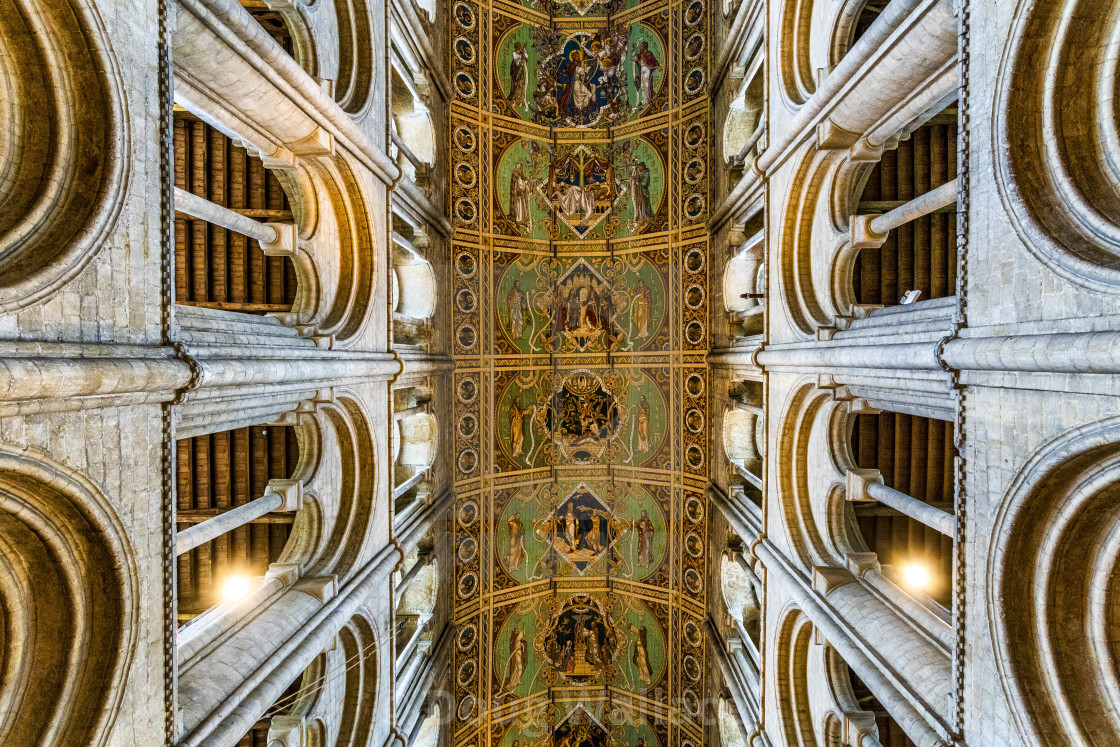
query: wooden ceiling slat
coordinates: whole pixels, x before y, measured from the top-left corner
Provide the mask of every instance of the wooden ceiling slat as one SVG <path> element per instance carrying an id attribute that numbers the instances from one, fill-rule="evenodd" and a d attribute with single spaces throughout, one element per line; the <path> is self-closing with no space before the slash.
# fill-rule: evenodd
<path id="1" fill-rule="evenodd" d="M 180 530 L 261 496 L 270 479 L 289 478 L 298 459 L 298 442 L 291 428 L 280 426 L 257 426 L 181 440 L 178 445 L 177 474 L 179 517 L 178 526 Z M 179 557 L 179 611 L 189 614 L 202 611 L 217 602 L 218 586 L 229 573 L 263 574 L 269 565 L 280 557 L 291 530 L 293 515 L 269 515 L 247 526 L 238 528 Z"/>
<path id="2" fill-rule="evenodd" d="M 264 313 L 290 310 L 296 296 L 295 274 L 289 258 L 265 257 L 258 243 L 234 232 L 177 213 L 176 218 L 176 302 L 250 313 Z M 278 179 L 261 162 L 220 132 L 185 112 L 175 112 L 175 150 L 176 184 L 229 209 L 248 214 L 259 220 L 293 220 L 291 209 Z"/>

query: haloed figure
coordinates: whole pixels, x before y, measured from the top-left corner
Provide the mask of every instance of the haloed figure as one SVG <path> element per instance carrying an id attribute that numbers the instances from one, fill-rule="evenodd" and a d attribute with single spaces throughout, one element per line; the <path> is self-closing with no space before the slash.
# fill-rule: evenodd
<path id="1" fill-rule="evenodd" d="M 649 518 L 646 510 L 642 510 L 641 516 L 636 523 L 638 538 L 638 565 L 642 567 L 648 567 L 652 564 L 653 554 L 653 541 L 655 529 L 653 523 Z"/>
<path id="2" fill-rule="evenodd" d="M 523 44 L 518 42 L 514 44 L 514 49 L 510 63 L 510 93 L 508 99 L 510 103 L 528 110 L 528 54 Z"/>
<path id="3" fill-rule="evenodd" d="M 511 335 L 515 339 L 521 339 L 523 335 L 525 319 L 526 295 L 519 284 L 515 284 L 510 290 L 507 296 L 507 306 L 509 317 L 509 323 Z"/>
<path id="4" fill-rule="evenodd" d="M 651 320 L 652 296 L 650 289 L 640 278 L 633 298 L 632 313 L 632 321 L 635 328 L 635 337 L 642 338 L 649 336 L 649 325 Z"/>
<path id="5" fill-rule="evenodd" d="M 648 655 L 648 632 L 646 626 L 636 627 L 631 624 L 631 632 L 637 634 L 634 645 L 634 651 L 632 656 L 632 660 L 638 671 L 639 678 L 643 684 L 649 685 L 652 680 L 651 672 Z"/>
<path id="6" fill-rule="evenodd" d="M 650 451 L 650 409 L 646 395 L 640 397 L 637 419 L 637 447 L 639 451 L 646 452 Z"/>
<path id="7" fill-rule="evenodd" d="M 524 447 L 524 416 L 526 411 L 522 410 L 517 402 L 513 401 L 510 405 L 509 413 L 510 427 L 510 435 L 511 453 L 516 458 L 522 455 Z"/>
<path id="8" fill-rule="evenodd" d="M 508 564 L 511 571 L 516 571 L 525 560 L 527 556 L 524 539 L 525 534 L 520 512 L 516 512 L 507 521 L 509 532 Z"/>
<path id="9" fill-rule="evenodd" d="M 509 218 L 513 223 L 531 233 L 533 229 L 533 223 L 530 208 L 530 195 L 532 187 L 529 179 L 525 172 L 524 162 L 518 162 L 515 167 L 510 177 L 509 188 Z"/>
<path id="10" fill-rule="evenodd" d="M 510 662 L 505 685 L 506 690 L 520 686 L 524 671 L 527 654 L 527 643 L 522 630 L 516 629 L 511 636 L 509 653 Z"/>

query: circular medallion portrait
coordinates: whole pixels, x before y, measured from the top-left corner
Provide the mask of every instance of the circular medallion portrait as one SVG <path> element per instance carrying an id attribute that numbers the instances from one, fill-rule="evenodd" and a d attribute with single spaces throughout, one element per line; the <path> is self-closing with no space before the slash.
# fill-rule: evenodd
<path id="1" fill-rule="evenodd" d="M 477 340 L 477 334 L 474 328 L 469 325 L 464 325 L 458 330 L 456 339 L 460 347 L 464 349 L 469 350 L 473 348 Z"/>
<path id="2" fill-rule="evenodd" d="M 477 264 L 473 256 L 465 252 L 458 254 L 455 261 L 456 271 L 462 276 L 468 278 L 473 276 L 477 268 Z"/>
<path id="3" fill-rule="evenodd" d="M 456 295 L 456 305 L 459 310 L 464 313 L 470 313 L 474 311 L 476 306 L 476 298 L 471 290 L 463 288 Z"/>
<path id="4" fill-rule="evenodd" d="M 458 26 L 463 29 L 469 31 L 474 29 L 476 24 L 476 18 L 474 10 L 472 6 L 464 2 L 456 2 L 453 8 L 453 15 Z"/>
<path id="5" fill-rule="evenodd" d="M 694 123 L 688 127 L 685 132 L 684 139 L 685 145 L 691 149 L 697 148 L 704 142 L 705 134 L 705 130 L 703 125 L 699 123 Z"/>
<path id="6" fill-rule="evenodd" d="M 705 389 L 703 377 L 697 374 L 691 374 L 686 378 L 685 385 L 686 392 L 693 397 L 698 397 L 702 395 Z"/>
<path id="7" fill-rule="evenodd" d="M 468 163 L 464 161 L 456 164 L 455 169 L 455 178 L 457 183 L 464 189 L 468 189 L 474 186 L 477 181 L 477 176 L 472 166 Z"/>
<path id="8" fill-rule="evenodd" d="M 454 51 L 459 61 L 465 64 L 472 64 L 475 60 L 475 49 L 469 40 L 464 37 L 458 37 L 454 43 Z"/>
<path id="9" fill-rule="evenodd" d="M 478 507 L 476 503 L 472 501 L 466 501 L 459 507 L 458 514 L 458 521 L 463 528 L 468 528 L 474 524 L 478 517 Z"/>
<path id="10" fill-rule="evenodd" d="M 695 33 L 685 42 L 684 49 L 685 58 L 690 61 L 695 60 L 700 56 L 705 46 L 703 33 Z"/>
<path id="11" fill-rule="evenodd" d="M 456 202 L 455 210 L 455 214 L 459 221 L 465 224 L 473 223 L 476 217 L 476 209 L 474 204 L 468 199 L 462 198 Z"/>
<path id="12" fill-rule="evenodd" d="M 467 378 L 460 381 L 457 388 L 457 393 L 459 401 L 465 404 L 469 404 L 474 401 L 477 394 L 478 387 L 474 379 Z"/>
<path id="13" fill-rule="evenodd" d="M 694 274 L 698 273 L 704 268 L 705 264 L 704 253 L 699 249 L 693 248 L 686 252 L 684 259 L 684 264 L 685 268 L 689 273 Z"/>
<path id="14" fill-rule="evenodd" d="M 700 92 L 704 85 L 705 79 L 704 73 L 700 68 L 695 68 L 688 73 L 684 82 L 684 87 L 687 94 L 694 95 Z"/>
<path id="15" fill-rule="evenodd" d="M 471 130 L 462 126 L 458 126 L 454 132 L 454 140 L 457 148 L 462 151 L 468 153 L 473 152 L 476 145 L 475 137 Z"/>
<path id="16" fill-rule="evenodd" d="M 475 93 L 475 83 L 472 77 L 467 72 L 460 72 L 455 75 L 453 83 L 456 91 L 460 97 L 469 99 L 473 97 Z"/>
<path id="17" fill-rule="evenodd" d="M 697 25 L 704 18 L 704 3 L 700 0 L 693 0 L 693 2 L 689 3 L 684 13 L 684 20 L 686 25 L 690 27 Z"/>
<path id="18" fill-rule="evenodd" d="M 477 465 L 477 455 L 473 450 L 467 449 L 460 453 L 457 462 L 458 467 L 460 472 L 464 474 L 469 474 L 473 472 Z"/>

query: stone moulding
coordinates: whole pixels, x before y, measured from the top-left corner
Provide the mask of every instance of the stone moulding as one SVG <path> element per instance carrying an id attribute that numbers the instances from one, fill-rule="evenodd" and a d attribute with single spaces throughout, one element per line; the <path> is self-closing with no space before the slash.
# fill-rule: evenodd
<path id="1" fill-rule="evenodd" d="M 0 595 L 5 613 L 0 670 L 0 742 L 7 744 L 105 744 L 120 709 L 136 644 L 139 615 L 137 567 L 126 532 L 106 499 L 86 478 L 34 449 L 0 450 L 0 558 Z"/>
<path id="2" fill-rule="evenodd" d="M 996 649 L 1001 682 L 1021 737 L 1026 744 L 1113 744 L 1120 740 L 1120 718 L 1116 703 L 1120 685 L 1115 666 L 1118 655 L 1116 633 L 1120 620 L 1116 571 L 1120 561 L 1120 489 L 1120 419 L 1114 418 L 1067 432 L 1042 447 L 1017 475 L 1000 506 L 988 555 L 988 622 Z"/>
<path id="3" fill-rule="evenodd" d="M 1003 205 L 1028 250 L 1041 262 L 1071 282 L 1098 292 L 1120 293 L 1120 162 L 1116 155 L 1120 146 L 1115 107 L 1117 88 L 1114 49 L 1120 29 L 1120 4 L 1113 0 L 1084 0 L 1070 3 L 1019 3 L 1010 42 L 1000 63 L 992 145 L 994 153 L 1007 153 L 1007 158 L 996 158 L 996 182 Z"/>
<path id="4" fill-rule="evenodd" d="M 120 212 L 128 176 L 129 128 L 121 77 L 100 18 L 93 6 L 84 0 L 52 2 L 17 0 L 16 11 L 0 18 L 0 41 L 7 53 L 0 60 L 0 115 L 6 123 L 0 133 L 0 260 L 0 311 L 11 311 L 38 302 L 74 278 L 97 253 Z"/>

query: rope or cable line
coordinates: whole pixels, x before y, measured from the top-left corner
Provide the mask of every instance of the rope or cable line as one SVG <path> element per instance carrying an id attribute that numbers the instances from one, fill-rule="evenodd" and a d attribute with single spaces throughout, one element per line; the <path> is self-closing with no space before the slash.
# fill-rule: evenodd
<path id="1" fill-rule="evenodd" d="M 344 662 L 344 667 L 341 671 L 322 675 L 313 682 L 301 686 L 299 690 L 291 695 L 282 697 L 272 704 L 266 712 L 260 718 L 266 718 L 276 715 L 293 704 L 302 697 L 312 695 L 321 690 L 325 684 L 343 676 L 357 666 L 359 661 L 364 659 L 369 652 L 379 645 L 376 641 L 369 644 Z"/>

